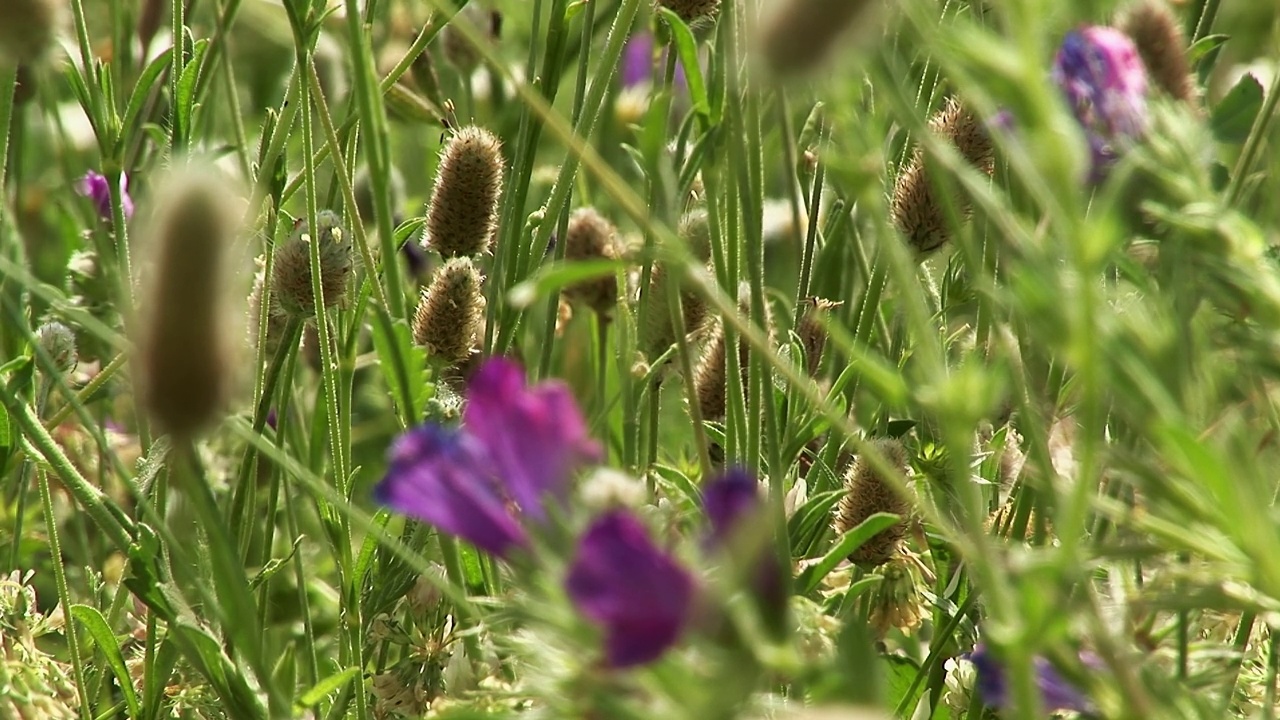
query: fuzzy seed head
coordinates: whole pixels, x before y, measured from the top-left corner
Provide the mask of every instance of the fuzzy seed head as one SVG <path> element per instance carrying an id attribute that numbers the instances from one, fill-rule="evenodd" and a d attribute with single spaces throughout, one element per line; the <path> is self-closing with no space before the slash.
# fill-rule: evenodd
<path id="1" fill-rule="evenodd" d="M 569 218 L 565 241 L 565 259 L 571 261 L 584 261 L 605 259 L 612 260 L 619 258 L 621 254 L 616 228 L 593 208 L 577 209 Z M 610 275 L 594 279 L 583 281 L 564 288 L 562 294 L 566 299 L 583 304 L 600 314 L 607 314 L 617 303 L 617 280 Z"/>
<path id="2" fill-rule="evenodd" d="M 833 308 L 837 307 L 841 304 L 813 296 L 805 301 L 808 307 L 795 331 L 805 353 L 806 367 L 809 377 L 816 377 L 819 369 L 828 337 L 828 333 L 822 322 Z"/>
<path id="3" fill-rule="evenodd" d="M 864 457 L 859 456 L 850 467 L 845 480 L 845 494 L 835 509 L 833 528 L 838 535 L 842 535 L 856 527 L 872 515 L 881 512 L 893 513 L 905 518 L 910 511 L 910 505 L 900 497 Z M 850 561 L 864 568 L 872 568 L 884 564 L 893 556 L 906 532 L 906 520 L 900 520 L 872 537 L 849 556 Z M 890 439 L 875 440 L 875 448 L 891 465 L 907 474 L 907 451 L 899 441 Z"/>
<path id="4" fill-rule="evenodd" d="M 299 220 L 289 239 L 276 250 L 273 271 L 273 293 L 284 312 L 299 318 L 310 318 L 316 314 L 311 271 L 311 249 L 312 235 L 305 220 Z M 333 307 L 344 299 L 354 267 L 351 241 L 337 214 L 327 209 L 318 213 L 317 220 L 320 230 L 318 236 L 322 296 L 325 307 Z"/>
<path id="5" fill-rule="evenodd" d="M 9 63 L 37 63 L 47 58 L 55 46 L 64 21 L 66 3 L 61 0 L 3 0 L 0 4 L 0 60 Z"/>
<path id="6" fill-rule="evenodd" d="M 717 320 L 707 341 L 694 372 L 694 387 L 702 419 L 706 421 L 716 421 L 724 418 L 726 409 L 726 387 L 725 383 L 727 370 L 726 351 L 726 340 L 723 324 Z"/>
<path id="7" fill-rule="evenodd" d="M 916 252 L 918 257 L 923 257 L 937 250 L 950 241 L 952 232 L 945 209 L 935 187 L 935 178 L 931 177 L 933 162 L 926 157 L 922 149 L 917 148 L 912 158 L 896 180 L 891 201 L 891 215 L 896 226 Z M 929 131 L 950 143 L 972 166 L 989 175 L 994 169 L 994 148 L 982 120 L 953 98 L 929 122 Z M 953 197 L 953 205 L 962 216 L 969 211 L 961 198 Z"/>
<path id="8" fill-rule="evenodd" d="M 215 421 L 222 410 L 233 382 L 234 350 L 240 343 L 232 329 L 238 314 L 228 309 L 225 296 L 232 269 L 231 258 L 241 215 L 222 182 L 211 175 L 191 175 L 173 181 L 169 197 L 158 204 L 161 209 L 150 239 L 153 262 L 143 286 L 141 306 L 149 311 L 139 327 L 143 335 L 139 343 L 142 398 L 153 419 L 166 432 L 186 438 Z"/>
<path id="9" fill-rule="evenodd" d="M 764 26 L 762 41 L 764 55 L 773 71 L 779 75 L 799 73 L 813 69 L 823 61 L 843 33 L 866 11 L 876 4 L 870 0 L 790 0 L 774 11 L 772 19 Z"/>
<path id="10" fill-rule="evenodd" d="M 640 330 L 641 349 L 651 361 L 663 354 L 675 341 L 675 331 L 666 304 L 669 284 L 674 281 L 665 265 L 656 262 L 652 268 L 649 290 L 652 305 L 644 326 Z M 685 288 L 680 291 L 680 301 L 685 333 L 694 337 L 700 333 L 707 317 L 708 309 L 705 299 L 695 291 Z"/>
<path id="11" fill-rule="evenodd" d="M 690 253 L 702 263 L 707 264 L 711 258 L 711 245 L 710 228 L 707 209 L 703 206 L 689 211 L 680 218 L 677 227 L 677 234 L 686 244 Z"/>
<path id="12" fill-rule="evenodd" d="M 671 10 L 687 24 L 693 25 L 713 20 L 720 10 L 720 0 L 658 0 L 657 5 Z"/>
<path id="13" fill-rule="evenodd" d="M 54 321 L 45 323 L 38 327 L 35 334 L 36 340 L 41 349 L 51 358 L 58 371 L 65 373 L 73 369 L 78 362 L 75 336 L 71 329 L 59 322 Z"/>
<path id="14" fill-rule="evenodd" d="M 1119 25 L 1121 30 L 1132 39 L 1152 81 L 1158 87 L 1175 99 L 1188 103 L 1195 102 L 1196 90 L 1187 56 L 1187 43 L 1179 22 L 1166 3 L 1161 0 L 1144 0 L 1126 13 Z"/>
<path id="15" fill-rule="evenodd" d="M 502 190 L 504 166 L 500 142 L 494 134 L 483 128 L 468 126 L 454 133 L 448 140 L 442 152 L 435 184 L 427 213 L 427 244 L 445 258 L 480 255 L 488 252 L 497 224 L 498 205 Z"/>
<path id="16" fill-rule="evenodd" d="M 426 348 L 430 357 L 438 359 L 450 366 L 463 364 L 473 353 L 483 329 L 485 302 L 482 290 L 482 277 L 470 258 L 460 257 L 449 260 L 437 270 L 429 286 L 424 290 L 414 319 L 413 328 L 415 341 Z"/>

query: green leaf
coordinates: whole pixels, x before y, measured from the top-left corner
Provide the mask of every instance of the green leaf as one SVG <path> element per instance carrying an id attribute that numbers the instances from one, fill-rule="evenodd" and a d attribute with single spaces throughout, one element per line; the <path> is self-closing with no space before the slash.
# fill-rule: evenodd
<path id="1" fill-rule="evenodd" d="M 1191 45 L 1187 52 L 1187 61 L 1193 66 L 1197 64 L 1215 50 L 1224 44 L 1230 37 L 1224 34 L 1211 34 L 1203 37 Z"/>
<path id="2" fill-rule="evenodd" d="M 1210 126 L 1214 136 L 1220 142 L 1234 144 L 1242 143 L 1247 139 L 1263 101 L 1263 86 L 1252 74 L 1245 74 L 1213 109 L 1210 121 Z"/>
<path id="3" fill-rule="evenodd" d="M 800 559 L 809 557 L 827 530 L 832 509 L 845 494 L 845 490 L 839 489 L 812 495 L 792 516 L 788 522 L 788 533 L 794 558 Z"/>
<path id="4" fill-rule="evenodd" d="M 358 667 L 348 667 L 323 679 L 310 689 L 305 692 L 298 700 L 297 704 L 304 708 L 310 708 L 318 704 L 327 696 L 339 690 L 359 674 L 360 670 Z"/>
<path id="5" fill-rule="evenodd" d="M 194 53 L 190 60 L 183 68 L 182 74 L 177 85 L 175 102 L 174 129 L 175 142 L 180 145 L 185 145 L 190 136 L 192 128 L 192 119 L 196 106 L 196 90 L 202 68 L 202 62 L 209 45 L 208 39 L 202 39 L 194 43 Z"/>
<path id="6" fill-rule="evenodd" d="M 659 7 L 660 13 L 671 31 L 673 40 L 684 72 L 693 108 L 698 114 L 716 124 L 720 123 L 718 117 L 713 118 L 697 52 L 697 45 L 692 33 L 684 22 L 668 7 Z"/>
<path id="7" fill-rule="evenodd" d="M 819 562 L 805 569 L 797 580 L 796 586 L 800 594 L 806 595 L 815 590 L 820 582 L 842 561 L 875 535 L 899 521 L 899 516 L 889 513 L 876 513 L 848 532 L 837 542 Z"/>
<path id="8" fill-rule="evenodd" d="M 425 386 L 424 374 L 426 365 L 425 350 L 413 342 L 412 332 L 404 319 L 392 320 L 387 312 L 380 310 L 373 313 L 372 338 L 374 347 L 384 379 L 406 424 L 414 424 L 421 421 L 425 410 L 426 398 L 419 390 Z"/>
<path id="9" fill-rule="evenodd" d="M 140 717 L 140 706 L 134 687 L 133 682 L 116 637 L 99 611 L 93 607 L 81 604 L 75 604 L 70 607 L 70 613 L 73 618 L 85 627 L 95 644 L 102 652 L 117 681 L 129 710 L 129 717 Z"/>
<path id="10" fill-rule="evenodd" d="M 618 270 L 625 268 L 625 264 L 619 260 L 591 260 L 587 261 L 563 261 L 550 263 L 542 267 L 529 279 L 512 288 L 507 297 L 510 304 L 519 309 L 528 308 L 541 297 L 548 297 L 566 286 L 616 274 Z"/>

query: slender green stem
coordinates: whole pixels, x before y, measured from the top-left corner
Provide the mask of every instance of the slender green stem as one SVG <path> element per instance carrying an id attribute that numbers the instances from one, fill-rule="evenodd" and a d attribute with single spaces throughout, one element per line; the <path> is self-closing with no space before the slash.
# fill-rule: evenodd
<path id="1" fill-rule="evenodd" d="M 1247 179 L 1258 154 L 1266 140 L 1271 121 L 1280 102 L 1280 73 L 1276 73 L 1262 105 L 1256 117 L 1240 156 L 1232 172 L 1228 188 L 1225 194 L 1225 204 L 1229 207 L 1235 205 L 1241 200 Z"/>
<path id="2" fill-rule="evenodd" d="M 50 552 L 52 556 L 51 564 L 60 605 L 65 609 L 71 608 L 73 603 L 68 587 L 56 516 L 47 475 L 43 469 L 37 472 Z M 68 620 L 68 628 L 65 634 L 70 652 L 77 693 L 83 717 L 92 717 L 91 708 L 87 692 L 88 683 L 85 677 L 78 636 L 74 622 Z"/>

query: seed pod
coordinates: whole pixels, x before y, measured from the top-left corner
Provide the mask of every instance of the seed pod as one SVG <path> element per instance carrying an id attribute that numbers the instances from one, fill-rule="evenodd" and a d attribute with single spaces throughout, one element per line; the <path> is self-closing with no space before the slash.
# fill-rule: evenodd
<path id="1" fill-rule="evenodd" d="M 896 226 L 916 252 L 918 257 L 923 257 L 937 250 L 950 241 L 952 231 L 935 185 L 933 162 L 927 159 L 922 148 L 917 148 L 913 156 L 896 181 L 891 202 L 891 215 Z M 994 166 L 994 151 L 989 135 L 980 119 L 957 101 L 952 98 L 929 122 L 929 131 L 954 145 L 960 154 L 972 165 L 983 173 L 990 174 Z M 962 198 L 955 197 L 952 202 L 961 216 L 967 215 L 968 209 Z"/>
<path id="2" fill-rule="evenodd" d="M 872 515 L 881 512 L 895 513 L 904 519 L 912 508 L 894 490 L 863 456 L 859 456 L 851 466 L 845 480 L 845 494 L 836 507 L 833 522 L 834 531 L 841 536 L 859 525 Z M 906 531 L 906 519 L 897 522 L 873 536 L 849 556 L 850 561 L 864 568 L 876 567 L 888 561 L 897 549 Z M 875 440 L 875 447 L 888 463 L 906 474 L 908 470 L 906 450 L 899 441 L 890 439 Z"/>
<path id="3" fill-rule="evenodd" d="M 56 369 L 64 373 L 73 369 L 77 363 L 77 355 L 75 335 L 70 328 L 60 322 L 52 321 L 43 324 L 37 328 L 35 335 L 39 347 L 51 358 Z"/>
<path id="4" fill-rule="evenodd" d="M 415 342 L 426 347 L 430 357 L 437 358 L 449 365 L 460 364 L 471 356 L 476 347 L 483 326 L 485 303 L 481 285 L 483 279 L 470 258 L 452 258 L 438 269 L 428 287 L 424 290 L 414 319 L 413 327 Z"/>
<path id="5" fill-rule="evenodd" d="M 809 305 L 796 329 L 796 333 L 805 352 L 807 374 L 811 377 L 816 377 L 828 337 L 828 333 L 821 321 L 834 308 L 841 304 L 820 298 L 813 297 L 804 301 Z"/>
<path id="6" fill-rule="evenodd" d="M 798 73 L 813 69 L 823 61 L 842 33 L 852 25 L 857 18 L 875 4 L 870 0 L 790 0 L 774 11 L 771 20 L 764 27 L 762 41 L 764 55 L 773 71 L 779 75 Z"/>
<path id="7" fill-rule="evenodd" d="M 702 413 L 703 420 L 718 420 L 723 418 L 726 410 L 727 350 L 724 322 L 721 318 L 715 322 L 694 372 L 695 393 Z M 748 392 L 748 379 L 749 345 L 739 337 L 738 342 L 739 366 L 744 393 Z M 739 289 L 738 311 L 744 318 L 750 316 L 750 290 L 744 282 Z M 765 303 L 766 330 L 772 343 L 773 322 L 769 306 Z"/>
<path id="8" fill-rule="evenodd" d="M 46 58 L 57 45 L 57 37 L 63 25 L 65 3 L 60 0 L 4 0 L 0 5 L 0 59 L 15 63 L 38 63 Z"/>
<path id="9" fill-rule="evenodd" d="M 1167 5 L 1160 0 L 1146 0 L 1128 10 L 1119 24 L 1120 29 L 1132 39 L 1152 81 L 1172 97 L 1186 103 L 1194 103 L 1196 91 L 1187 56 L 1187 43 L 1179 23 Z"/>
<path id="10" fill-rule="evenodd" d="M 280 306 L 285 312 L 299 318 L 310 318 L 316 314 L 312 284 L 310 245 L 312 238 L 305 220 L 298 220 L 289 239 L 276 251 L 273 270 L 273 294 L 278 298 Z M 317 221 L 321 229 L 318 233 L 322 294 L 325 307 L 331 307 L 342 301 L 347 291 L 353 267 L 352 244 L 336 213 L 325 209 L 318 214 Z"/>
<path id="11" fill-rule="evenodd" d="M 228 312 L 226 300 L 231 250 L 235 242 L 241 213 L 232 205 L 226 188 L 214 176 L 191 175 L 177 179 L 167 199 L 160 202 L 160 216 L 155 222 L 150 248 L 154 261 L 141 295 L 148 314 L 138 326 L 143 335 L 139 343 L 141 396 L 152 417 L 163 430 L 183 439 L 218 419 L 233 381 L 234 349 L 240 342 L 230 330 L 237 313 Z"/>
<path id="12" fill-rule="evenodd" d="M 577 209 L 569 218 L 565 241 L 565 259 L 571 261 L 584 261 L 605 259 L 614 260 L 621 256 L 616 228 L 593 208 Z M 607 314 L 617 302 L 617 282 L 614 276 L 606 276 L 584 281 L 565 287 L 562 291 L 563 296 L 570 301 L 582 303 L 600 314 Z"/>
<path id="13" fill-rule="evenodd" d="M 693 25 L 711 21 L 719 13 L 720 0 L 658 0 L 658 5 L 669 9 L 682 19 L 686 24 Z"/>
<path id="14" fill-rule="evenodd" d="M 488 130 L 469 125 L 453 134 L 443 149 L 432 197 L 427 209 L 427 244 L 445 258 L 480 255 L 489 252 L 491 241 L 497 225 L 498 202 L 502 191 L 504 164 L 499 139 Z"/>

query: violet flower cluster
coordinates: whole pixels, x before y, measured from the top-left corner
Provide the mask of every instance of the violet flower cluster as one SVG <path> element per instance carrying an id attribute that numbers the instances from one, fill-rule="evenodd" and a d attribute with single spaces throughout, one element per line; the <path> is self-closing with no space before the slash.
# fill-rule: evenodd
<path id="1" fill-rule="evenodd" d="M 1091 154 L 1090 182 L 1096 183 L 1102 180 L 1117 156 L 1117 151 L 1145 135 L 1148 123 L 1147 102 L 1147 75 L 1136 47 L 1130 38 L 1114 27 L 1088 26 L 1067 34 L 1055 58 L 1052 74 L 1054 82 L 1062 90 L 1077 120 L 1085 131 Z"/>
<path id="2" fill-rule="evenodd" d="M 94 171 L 90 171 L 75 184 L 77 193 L 91 200 L 100 218 L 110 222 L 113 216 L 111 195 L 109 182 L 105 176 Z M 127 191 L 128 183 L 127 175 L 121 172 L 119 185 L 123 214 L 126 220 L 132 217 L 134 210 L 133 202 Z"/>

